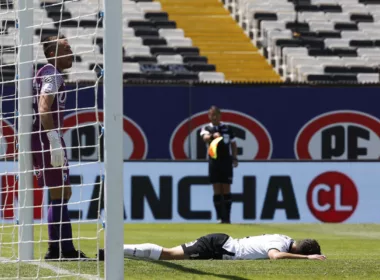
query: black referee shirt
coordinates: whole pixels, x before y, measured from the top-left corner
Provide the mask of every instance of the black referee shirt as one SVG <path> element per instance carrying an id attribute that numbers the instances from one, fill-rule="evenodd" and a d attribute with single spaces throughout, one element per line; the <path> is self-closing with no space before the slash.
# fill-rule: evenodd
<path id="1" fill-rule="evenodd" d="M 204 135 L 210 135 L 212 136 L 213 134 L 218 132 L 223 138 L 224 144 L 229 147 L 228 150 L 229 156 L 231 156 L 231 150 L 230 145 L 231 143 L 236 141 L 235 136 L 235 134 L 229 125 L 226 124 L 221 122 L 218 126 L 215 126 L 211 123 L 208 124 L 202 127 L 202 129 L 199 135 L 203 138 Z M 208 158 L 208 153 L 207 156 Z"/>

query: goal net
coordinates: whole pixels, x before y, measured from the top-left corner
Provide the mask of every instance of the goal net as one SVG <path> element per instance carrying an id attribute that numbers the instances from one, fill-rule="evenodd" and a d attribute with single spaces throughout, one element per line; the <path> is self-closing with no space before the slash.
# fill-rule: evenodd
<path id="1" fill-rule="evenodd" d="M 105 129 L 110 132 L 119 130 L 117 121 L 107 128 L 107 101 L 103 99 L 104 70 L 103 61 L 106 52 L 103 47 L 105 7 L 102 0 L 0 0 L 0 267 L 0 279 L 103 279 L 103 263 L 97 259 L 98 250 L 104 247 L 103 239 L 113 237 L 104 233 L 107 222 L 104 197 L 108 177 L 120 178 L 119 174 L 108 173 L 107 161 L 114 153 L 111 148 L 107 152 Z M 58 155 L 58 161 L 52 160 L 51 154 Z M 65 41 L 71 46 L 72 56 L 68 46 Z"/>

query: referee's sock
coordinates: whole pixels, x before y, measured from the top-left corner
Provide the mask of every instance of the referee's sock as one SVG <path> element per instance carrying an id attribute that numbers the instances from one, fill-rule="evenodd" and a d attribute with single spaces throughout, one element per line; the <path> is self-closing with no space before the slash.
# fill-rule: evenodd
<path id="1" fill-rule="evenodd" d="M 223 217 L 222 221 L 230 223 L 231 210 L 232 202 L 232 197 L 231 193 L 227 193 L 229 194 L 224 194 L 223 198 L 224 198 L 225 209 L 225 213 L 226 217 Z"/>
<path id="2" fill-rule="evenodd" d="M 149 243 L 144 243 L 146 244 L 125 244 L 124 247 L 124 256 L 127 257 L 148 258 L 154 260 L 159 260 L 163 247 L 162 247 L 158 245 Z"/>
<path id="3" fill-rule="evenodd" d="M 217 220 L 220 220 L 221 218 L 221 195 L 218 194 L 213 196 L 213 201 L 216 212 L 217 218 Z"/>

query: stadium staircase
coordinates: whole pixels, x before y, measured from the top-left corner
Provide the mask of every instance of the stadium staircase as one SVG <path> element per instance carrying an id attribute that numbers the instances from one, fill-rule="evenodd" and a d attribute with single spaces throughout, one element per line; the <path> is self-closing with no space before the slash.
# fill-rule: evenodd
<path id="1" fill-rule="evenodd" d="M 190 1 L 176 0 L 160 0 L 163 10 L 169 14 L 169 18 L 177 23 L 177 27 L 183 29 L 187 37 L 190 37 L 195 45 L 200 49 L 202 55 L 208 57 L 210 63 L 216 65 L 218 72 L 224 72 L 226 80 L 239 81 L 271 82 L 280 81 L 280 77 L 266 61 L 235 21 L 232 18 L 229 13 L 218 0 L 194 0 Z"/>

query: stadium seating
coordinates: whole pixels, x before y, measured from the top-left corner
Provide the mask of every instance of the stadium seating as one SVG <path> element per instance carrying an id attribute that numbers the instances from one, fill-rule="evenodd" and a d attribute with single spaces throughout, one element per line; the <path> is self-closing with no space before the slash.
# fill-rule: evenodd
<path id="1" fill-rule="evenodd" d="M 293 81 L 327 81 L 334 82 L 338 81 L 359 82 L 379 82 L 380 60 L 380 0 L 268 0 L 264 1 L 246 0 L 225 0 L 225 5 L 264 55 L 284 80 Z"/>
<path id="2" fill-rule="evenodd" d="M 179 0 L 160 0 L 162 7 L 170 16 L 176 22 L 178 27 L 184 30 L 187 35 L 193 40 L 194 44 L 198 46 L 202 55 L 207 57 L 210 63 L 215 64 L 218 70 L 224 73 L 227 80 L 236 81 L 251 81 L 258 82 L 267 81 L 276 82 L 281 81 L 280 77 L 267 62 L 243 31 L 236 23 L 229 13 L 218 0 L 193 0 L 189 1 Z"/>
<path id="3" fill-rule="evenodd" d="M 162 10 L 160 2 L 153 2 L 148 0 L 140 1 L 123 1 L 123 78 L 129 80 L 173 80 L 202 81 L 225 81 L 225 75 L 216 71 L 216 65 L 208 63 L 208 58 L 201 55 L 198 47 L 194 46 L 191 38 L 185 37 L 185 33 L 182 29 L 178 29 L 175 21 L 170 20 L 167 13 Z M 61 0 L 47 1 L 33 0 L 35 11 L 34 19 L 35 29 L 34 39 L 36 44 L 47 35 L 55 35 L 59 32 L 67 37 L 75 55 L 75 60 L 72 68 L 67 76 L 67 81 L 74 82 L 78 80 L 95 80 L 102 74 L 103 50 L 103 41 L 102 14 L 99 14 L 97 7 L 99 0 L 66 1 L 62 5 Z M 1 7 L 0 30 L 0 44 L 1 48 L 0 71 L 1 80 L 13 80 L 15 76 L 15 12 L 10 0 L 0 0 Z M 38 67 L 47 62 L 40 46 L 36 45 L 34 49 L 34 56 Z"/>

